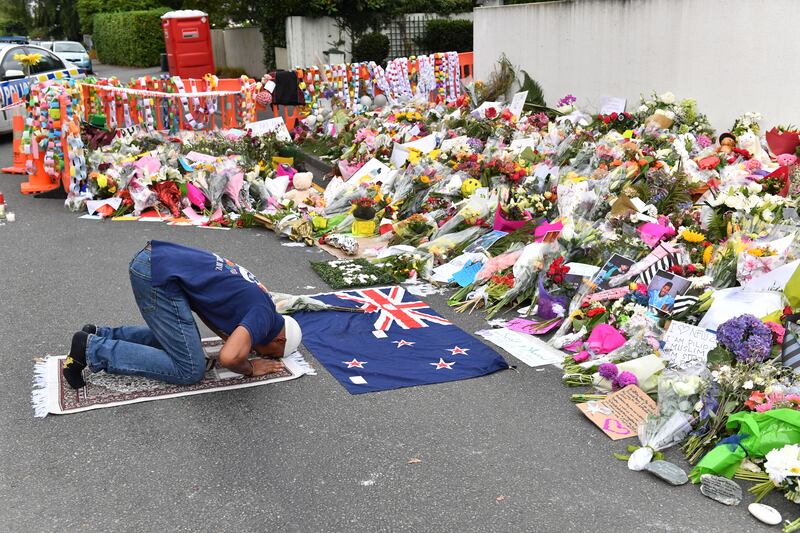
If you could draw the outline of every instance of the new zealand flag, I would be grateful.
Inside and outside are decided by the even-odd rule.
[[[403,287],[396,286],[384,288],[372,288],[313,296],[327,304],[364,309],[364,314],[338,311],[304,312],[293,315],[301,325],[303,332],[303,343],[337,380],[352,394],[378,391],[418,385],[460,380],[484,375],[510,367],[501,356],[478,340],[467,334],[433,311],[427,304],[408,295]]]

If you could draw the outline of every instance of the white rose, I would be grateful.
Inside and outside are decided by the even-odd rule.
[[[659,95],[658,99],[662,102],[669,105],[674,104],[676,99],[675,95],[671,92],[666,92],[660,95]]]
[[[774,219],[774,215],[771,210],[766,210],[762,211],[761,216],[762,220],[768,223],[771,223]]]
[[[747,380],[749,381],[745,381],[742,386],[743,388],[748,390],[752,390],[754,386],[754,384],[752,380]]]
[[[763,188],[761,184],[754,182],[752,182],[747,185],[748,192],[756,194],[761,192]]]
[[[638,112],[640,113],[644,113],[648,111],[648,106],[644,104],[643,104],[638,108]]]

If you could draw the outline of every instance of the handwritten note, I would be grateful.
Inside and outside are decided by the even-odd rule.
[[[528,95],[528,91],[522,91],[516,93],[513,97],[511,102],[508,108],[515,117],[519,117],[521,114]]]
[[[625,111],[626,103],[626,99],[617,97],[605,96],[602,100],[600,114],[622,113]]]
[[[669,362],[669,366],[677,368],[687,368],[695,366],[705,366],[707,353],[717,346],[716,335],[708,330],[679,321],[673,321],[662,339],[664,341],[663,356]]]
[[[251,130],[253,136],[261,136],[270,133],[275,133],[278,140],[287,142],[291,141],[291,137],[284,121],[283,117],[276,117],[246,124],[245,129]]]
[[[648,395],[635,385],[630,385],[609,395],[604,400],[584,403],[577,405],[581,412],[603,431],[611,440],[618,440],[637,436],[638,427],[646,418],[650,414],[658,414],[658,408],[656,404]]]

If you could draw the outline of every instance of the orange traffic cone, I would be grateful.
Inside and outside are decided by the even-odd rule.
[[[28,182],[20,184],[20,189],[23,194],[37,194],[54,190],[60,186],[59,180],[47,174],[44,169],[43,156],[34,160],[34,173],[29,174]]]
[[[12,166],[7,167],[0,169],[0,172],[10,174],[26,174],[26,157],[22,150],[22,137],[25,125],[24,118],[24,106],[20,106],[12,107],[13,149],[13,162]],[[18,100],[17,96],[13,96],[13,103],[16,104]]]

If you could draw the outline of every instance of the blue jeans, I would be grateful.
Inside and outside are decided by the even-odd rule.
[[[135,299],[147,326],[98,327],[97,334],[89,336],[86,352],[87,365],[94,373],[102,370],[114,374],[142,376],[175,384],[194,384],[204,377],[205,357],[200,335],[188,301],[183,294],[172,295],[160,287],[153,287],[151,279],[151,258],[149,249],[143,249],[132,260],[129,267],[130,280]]]

